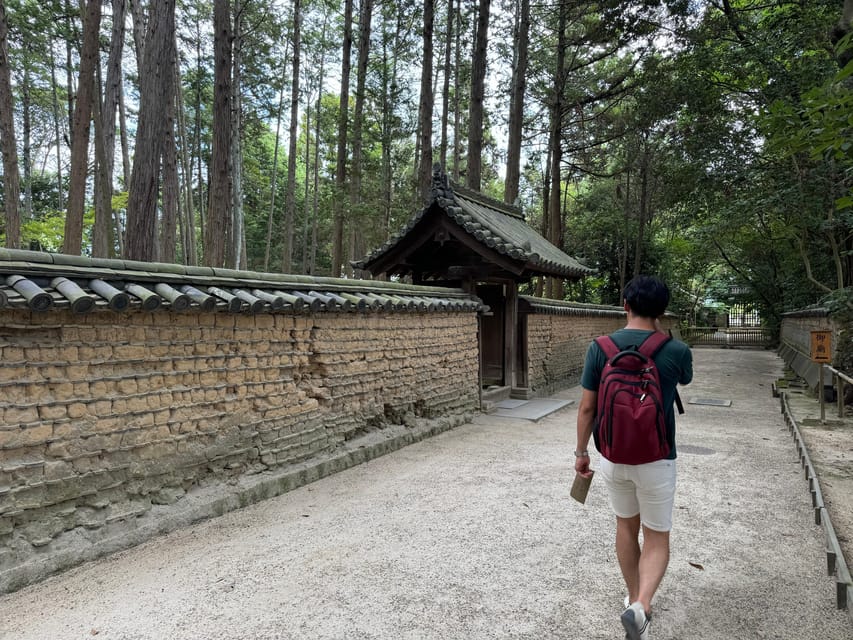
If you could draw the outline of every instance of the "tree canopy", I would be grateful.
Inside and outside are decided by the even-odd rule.
[[[531,282],[531,292],[590,302],[617,303],[625,281],[638,272],[657,272],[673,285],[675,309],[691,320],[710,301],[746,304],[774,326],[784,312],[848,290],[853,281],[853,0],[606,0],[602,1],[456,0],[277,0],[266,4],[250,0],[92,0],[88,2],[0,0],[0,148],[2,152],[2,235],[6,246],[310,274],[351,275],[350,263],[386,241],[423,203],[432,164],[439,160],[453,180],[522,206],[529,222],[551,241],[598,272],[581,283]]]

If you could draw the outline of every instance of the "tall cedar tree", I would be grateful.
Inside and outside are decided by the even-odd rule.
[[[454,6],[454,0],[448,0],[444,61],[443,78],[442,107],[439,161],[443,169],[446,170],[447,164],[448,130],[449,106],[450,92],[451,56],[453,40],[453,25],[455,17]]]
[[[264,271],[268,271],[269,267],[272,243],[273,229],[273,224],[276,201],[276,190],[281,132],[281,124],[283,112],[284,100],[284,86],[286,75],[285,71],[289,44],[288,42],[284,53],[281,77],[281,85],[278,89],[279,100],[276,112],[276,126],[275,131],[272,173],[270,181],[270,203],[267,221],[267,230],[265,246],[265,253],[263,267]]]
[[[512,82],[509,121],[506,174],[504,194],[504,202],[511,204],[516,201],[519,191],[521,146],[522,142],[524,103],[526,88],[526,78],[528,62],[528,51],[530,16],[530,0],[520,0],[515,31],[515,44],[514,49],[516,58],[512,73]]]
[[[243,253],[244,238],[243,225],[243,118],[243,47],[245,43],[243,36],[243,14],[246,4],[238,0],[234,0],[234,38],[231,43],[231,143],[229,165],[231,169],[231,204],[230,233],[226,240],[225,258],[228,266],[237,269],[245,267],[245,257]]]
[[[421,123],[420,138],[420,148],[421,154],[418,169],[418,184],[421,198],[425,203],[429,198],[432,175],[432,105],[433,101],[432,84],[433,39],[434,17],[434,0],[424,0],[423,51],[423,62],[421,79],[420,116]]]
[[[166,105],[166,116],[161,150],[163,187],[162,188],[162,219],[160,233],[159,254],[158,259],[164,262],[171,263],[176,261],[176,243],[179,208],[179,184],[177,151],[175,133],[176,105],[174,97]]]
[[[561,247],[562,225],[561,194],[562,132],[563,98],[566,78],[565,63],[567,44],[566,28],[568,19],[567,0],[560,0],[559,7],[557,54],[553,82],[553,95],[550,119],[549,154],[551,162],[550,179],[550,194],[547,202],[549,225],[547,239],[557,247]],[[555,299],[563,299],[563,284],[561,279],[553,277],[549,279],[548,297]]]
[[[207,219],[204,231],[204,253],[203,260],[205,266],[220,267],[225,266],[225,231],[230,226],[229,222],[231,199],[229,173],[229,149],[231,134],[231,77],[232,67],[230,6],[228,0],[214,0],[214,86],[213,127],[211,148],[210,179],[210,189]]]
[[[83,16],[83,42],[80,54],[80,63],[77,96],[74,106],[72,127],[70,180],[67,213],[65,221],[63,249],[65,254],[78,255],[82,253],[82,236],[89,154],[88,152],[93,101],[95,97],[95,74],[98,52],[98,40],[101,17],[101,0],[89,0],[85,5]]]
[[[0,146],[3,158],[6,248],[18,248],[20,241],[19,180],[18,160],[14,124],[13,100],[8,53],[7,36],[8,32],[4,0],[0,0]]]
[[[479,0],[479,5],[474,54],[472,62],[471,96],[469,105],[468,148],[466,179],[466,185],[471,189],[479,191],[481,187],[484,105],[488,34],[488,28],[490,12],[490,0]]]
[[[168,133],[170,109],[174,100],[175,22],[175,0],[152,0],[143,49],[142,73],[140,79],[140,102],[134,158],[128,197],[126,242],[125,251],[129,259],[146,261],[156,259],[158,250],[157,233],[157,207],[159,196],[160,160]]]
[[[246,3],[239,0],[235,0],[234,11],[232,51],[232,81],[231,138],[229,147],[231,184],[231,233],[227,240],[227,262],[229,266],[237,269],[246,268],[245,242],[243,171],[243,147],[242,143],[243,109],[242,59],[245,42],[243,19]]]
[[[352,161],[350,185],[351,189],[350,206],[352,213],[356,216],[360,215],[362,172],[363,132],[365,97],[365,90],[369,53],[373,0],[362,0],[359,17],[359,30],[358,53],[355,104],[353,124]],[[350,227],[351,237],[351,245],[350,256],[354,259],[358,257],[362,250],[362,232],[359,219],[355,219]]]
[[[112,0],[112,28],[107,68],[107,75],[102,106],[99,113],[100,126],[96,128],[98,155],[98,188],[95,194],[95,227],[93,231],[93,245],[92,252],[94,257],[107,257],[113,254],[112,215],[112,205],[115,146],[116,118],[120,94],[122,90],[122,72],[121,65],[125,31],[125,20],[126,0]]]
[[[346,183],[346,157],[349,99],[349,86],[351,71],[352,25],[353,0],[345,0],[343,43],[342,47],[341,88],[338,128],[338,141],[335,179],[336,193],[334,208],[334,218],[332,246],[331,276],[336,277],[341,276],[341,267],[343,263],[343,241]]]
[[[282,261],[282,271],[288,273],[292,271],[295,207],[296,209],[296,173],[297,151],[297,132],[299,112],[299,82],[301,25],[301,0],[294,0],[293,7],[293,47],[290,116],[287,187],[286,193],[284,235],[283,242],[284,247]]]

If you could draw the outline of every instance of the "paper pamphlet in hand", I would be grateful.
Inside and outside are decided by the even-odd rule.
[[[585,503],[593,477],[594,472],[593,470],[587,478],[577,473],[573,482],[570,494],[570,496],[583,505]]]

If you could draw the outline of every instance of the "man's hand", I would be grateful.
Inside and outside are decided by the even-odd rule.
[[[590,463],[590,459],[589,455],[575,457],[575,469],[577,473],[583,477],[587,478],[592,476],[593,474],[589,467]]]

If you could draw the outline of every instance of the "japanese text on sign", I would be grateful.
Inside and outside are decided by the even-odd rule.
[[[811,331],[811,352],[810,356],[812,361],[818,363],[830,363],[832,359],[831,338],[831,331]]]

